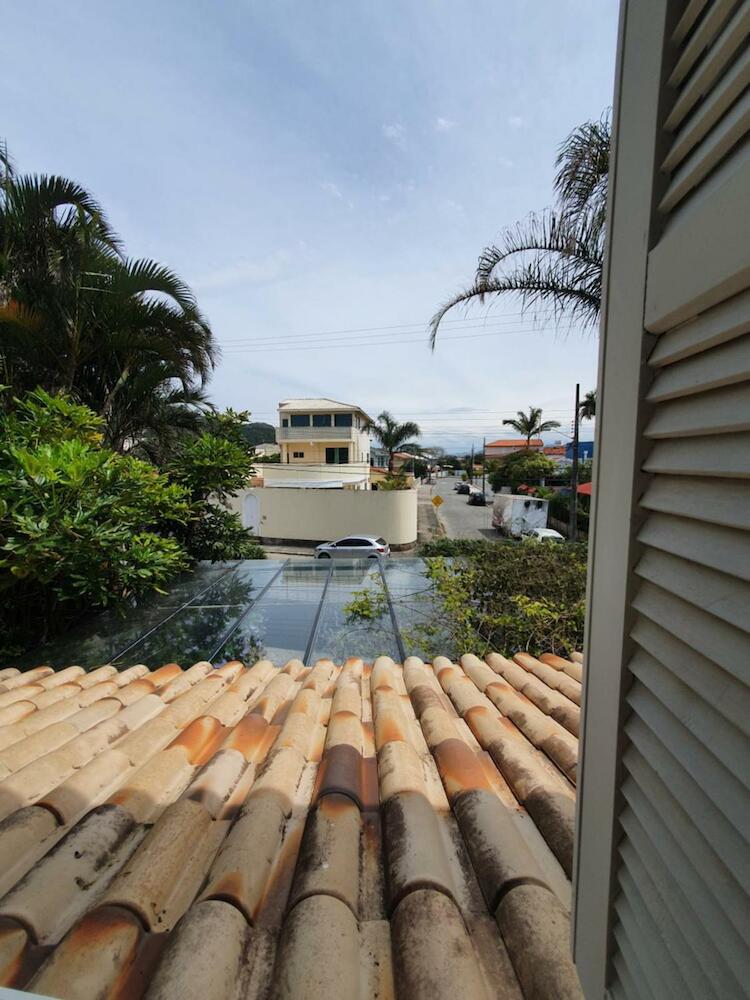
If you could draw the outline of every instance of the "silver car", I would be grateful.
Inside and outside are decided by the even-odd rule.
[[[348,559],[385,557],[390,555],[390,548],[385,539],[381,537],[368,535],[350,535],[335,541],[323,543],[317,546],[315,550],[315,559],[341,558]]]

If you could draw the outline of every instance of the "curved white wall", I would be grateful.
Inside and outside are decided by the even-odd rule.
[[[246,490],[232,498],[229,505],[235,511],[242,512],[245,498],[248,494],[257,497],[260,505],[260,527],[258,533],[263,538],[321,542],[356,533],[381,535],[393,546],[409,546],[417,541],[417,490],[395,491],[371,491],[316,489],[253,488]]]

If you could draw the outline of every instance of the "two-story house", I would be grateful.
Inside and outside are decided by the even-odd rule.
[[[368,429],[370,417],[358,406],[327,398],[286,399],[279,404],[276,436],[280,451],[280,464],[264,467],[264,483],[266,487],[322,488],[341,488],[368,489],[370,484],[370,443]]]

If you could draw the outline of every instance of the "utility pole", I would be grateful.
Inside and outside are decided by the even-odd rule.
[[[482,492],[484,493],[486,490],[486,437],[483,438],[482,478]]]
[[[469,478],[471,483],[473,484],[474,478],[474,446],[472,442],[470,461],[470,465]]]
[[[569,539],[572,543],[577,541],[577,490],[578,486],[579,438],[580,392],[580,385],[576,383],[574,416],[573,423],[573,448],[571,474],[571,494],[569,516]]]

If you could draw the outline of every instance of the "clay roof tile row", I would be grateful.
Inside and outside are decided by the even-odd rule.
[[[579,998],[581,993],[567,946],[582,658],[519,654],[512,660],[492,654],[426,663],[411,657],[402,666],[382,656],[370,666],[355,658],[339,666],[325,659],[309,669],[295,659],[279,670],[269,662],[181,667],[79,670],[0,671],[0,696],[24,693],[0,706],[0,799],[0,984],[58,997],[224,997],[429,998]],[[39,699],[55,690],[63,695],[51,704]]]

